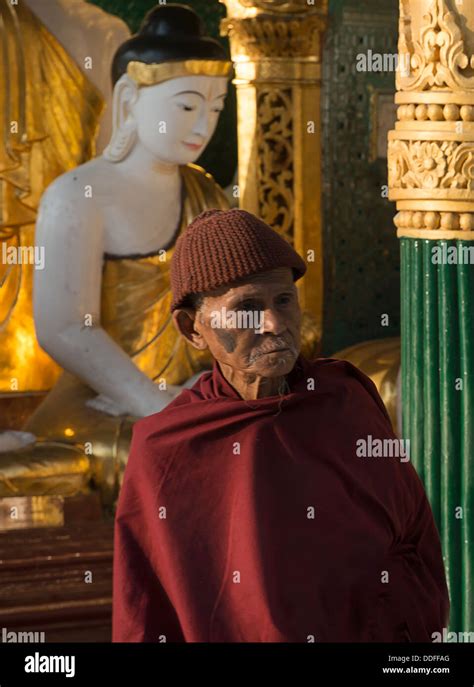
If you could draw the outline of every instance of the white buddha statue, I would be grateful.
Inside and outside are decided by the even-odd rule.
[[[18,452],[0,453],[0,495],[52,493],[72,494],[99,486],[105,504],[111,504],[116,498],[127,457],[132,424],[139,417],[157,412],[167,405],[181,386],[210,364],[209,358],[189,347],[174,328],[170,314],[169,266],[177,236],[203,209],[229,207],[227,197],[209,174],[193,163],[203,151],[214,133],[223,106],[232,67],[219,43],[203,35],[202,22],[192,9],[182,5],[166,4],[149,11],[139,32],[119,48],[113,60],[113,135],[103,154],[57,178],[47,189],[41,201],[36,231],[36,244],[45,248],[45,270],[35,272],[34,308],[36,332],[40,344],[65,371],[53,389],[23,429],[36,435],[38,442]],[[54,478],[59,472],[70,474],[70,479]]]
[[[0,423],[18,428],[34,402],[34,392],[44,392],[54,384],[60,372],[58,366],[39,346],[35,333],[32,298],[34,268],[32,260],[5,259],[6,252],[29,252],[34,245],[37,214],[42,194],[57,176],[85,162],[103,150],[110,139],[112,128],[112,87],[109,66],[118,47],[130,37],[130,31],[123,21],[84,0],[0,0],[0,42],[2,46],[2,64],[0,71],[0,245]]]

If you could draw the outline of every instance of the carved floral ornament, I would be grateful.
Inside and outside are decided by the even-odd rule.
[[[307,12],[312,9],[327,9],[327,0],[237,0],[238,3],[244,8],[255,9],[267,12],[286,13],[292,13]],[[228,5],[235,4],[236,0],[232,3],[227,0],[219,0]]]
[[[240,0],[240,3],[245,7],[254,7],[262,10],[269,11],[290,12],[307,11],[308,5],[305,0]]]
[[[234,56],[242,54],[251,59],[278,57],[286,57],[290,58],[311,56],[316,58],[320,57],[320,33],[324,30],[326,25],[323,17],[314,14],[307,17],[296,17],[289,19],[278,19],[270,18],[266,15],[261,15],[257,18],[245,18],[241,19],[225,18],[221,22],[221,35],[229,35],[232,42],[232,51]]]
[[[401,0],[399,51],[400,55],[410,54],[410,68],[409,73],[397,72],[397,89],[406,91],[415,90],[443,89],[447,87],[453,90],[474,91],[474,55],[467,56],[457,13],[450,10],[446,0],[433,0],[428,13],[424,17],[426,24],[420,32],[419,41],[412,41],[411,19],[409,13],[409,3],[405,0]]]
[[[220,35],[230,37],[232,54],[234,59],[241,55],[248,59],[254,59],[280,57],[288,58],[305,57],[320,59],[320,34],[326,29],[328,5],[328,0],[219,0],[227,7],[227,16],[220,21]]]
[[[440,142],[424,141],[408,142],[400,140],[389,141],[388,156],[389,178],[389,187],[395,189],[451,189],[474,190],[474,146],[473,142],[461,143],[449,141]]]

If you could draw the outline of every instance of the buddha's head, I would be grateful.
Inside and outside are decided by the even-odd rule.
[[[139,32],[120,46],[115,54],[112,65],[112,80],[114,85],[113,106],[113,132],[111,140],[103,154],[109,161],[118,162],[126,158],[136,144],[141,145],[159,161],[169,164],[185,164],[195,161],[202,153],[213,135],[223,108],[232,66],[220,44],[215,40],[205,36],[202,20],[190,7],[178,3],[156,6],[146,16]]]

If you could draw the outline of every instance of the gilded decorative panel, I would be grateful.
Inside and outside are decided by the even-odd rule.
[[[291,89],[266,87],[258,90],[257,105],[258,120],[261,125],[258,129],[258,139],[257,143],[258,157],[259,182],[261,186],[259,197],[259,216],[270,225],[280,227],[280,232],[290,243],[294,244],[294,207],[293,186],[294,182],[292,128]]]

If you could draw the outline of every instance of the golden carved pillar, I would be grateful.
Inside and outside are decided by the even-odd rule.
[[[474,2],[467,0],[400,0],[399,68],[397,75],[398,122],[389,135],[388,155],[390,199],[396,201],[398,211],[395,220],[401,245],[402,370],[403,434],[410,442],[412,460],[425,485],[440,531],[451,599],[450,628],[455,631],[474,631]]]
[[[221,0],[227,9],[227,17],[221,22],[221,34],[229,36],[237,89],[239,178],[240,207],[259,216],[283,235],[307,261],[308,271],[299,287],[302,306],[305,313],[303,328],[304,351],[309,353],[318,349],[322,333],[323,281],[322,243],[320,101],[321,75],[321,37],[326,25],[328,0]]]

